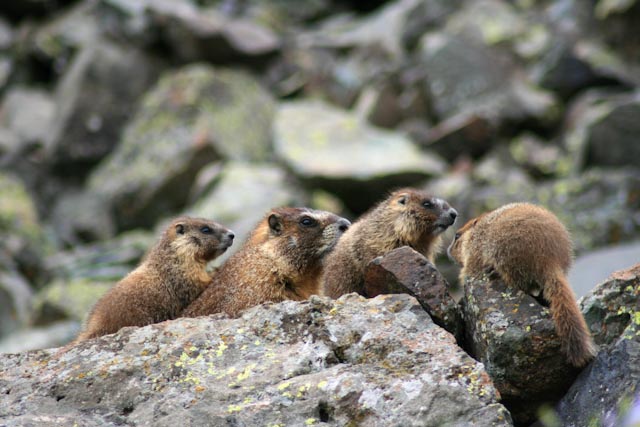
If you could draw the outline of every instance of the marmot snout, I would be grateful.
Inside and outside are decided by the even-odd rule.
[[[212,283],[191,305],[184,310],[183,316],[193,317],[222,312],[236,317],[242,310],[268,301],[275,302],[286,300],[303,300],[314,294],[319,293],[319,282],[324,258],[331,251],[342,234],[348,229],[351,222],[332,213],[304,208],[285,207],[272,210],[260,221],[240,250],[233,255],[217,271]]]
[[[186,306],[194,300],[210,283],[211,277],[206,271],[206,264],[223,253],[233,244],[234,233],[215,222],[203,218],[181,217],[173,220],[154,247],[147,253],[139,266],[108,291],[94,306],[86,323],[86,327],[79,335],[76,342],[116,332],[121,328],[127,326],[142,326],[176,318]]]
[[[458,213],[447,202],[418,189],[406,188],[394,192],[387,198],[355,222],[340,240],[336,248],[327,258],[322,280],[322,294],[336,298],[350,292],[364,293],[364,270],[371,260],[401,246],[409,246],[421,253],[432,261],[440,247],[440,235],[455,222]]]
[[[589,362],[595,354],[595,348],[585,321],[577,305],[575,296],[565,276],[572,262],[572,245],[569,233],[555,215],[542,207],[526,203],[509,204],[471,220],[458,230],[448,250],[449,256],[461,266],[460,279],[461,283],[468,277],[479,277],[488,273],[497,273],[507,285],[521,290],[534,296],[541,294],[549,303],[553,321],[562,345],[562,350],[572,365],[580,367]]]

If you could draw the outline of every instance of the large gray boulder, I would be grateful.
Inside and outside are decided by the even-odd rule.
[[[353,113],[341,110],[319,101],[299,101],[282,104],[278,112],[274,127],[274,142],[277,155],[291,168],[296,175],[309,184],[321,187],[340,196],[348,206],[356,211],[361,211],[371,206],[385,190],[391,187],[411,184],[418,180],[441,174],[445,168],[444,162],[436,155],[422,152],[403,134],[373,127]]]
[[[12,87],[6,94],[0,109],[0,126],[4,126],[20,139],[19,147],[13,147],[17,150],[23,150],[32,145],[43,144],[51,132],[56,105],[51,95],[45,91],[39,89],[35,89],[19,87]]]
[[[253,308],[236,320],[218,316],[176,320],[140,328],[125,328],[116,334],[85,342],[60,354],[53,350],[0,356],[0,392],[3,397],[0,406],[4,425],[14,427],[49,419],[61,424],[68,424],[80,419],[83,426],[128,425],[272,425],[287,426],[318,425],[341,426],[356,423],[363,426],[397,425],[446,426],[512,426],[509,414],[497,401],[497,393],[482,366],[457,347],[452,336],[435,325],[416,301],[408,295],[391,295],[368,300],[352,294],[336,301],[314,297],[306,302],[287,302]]]
[[[588,368],[583,371],[556,408],[563,426],[572,427],[591,425],[606,425],[632,427],[635,423],[625,423],[626,412],[636,411],[635,422],[637,422],[638,400],[638,392],[640,384],[640,264],[615,273],[606,281],[597,286],[592,292],[581,301],[585,317],[594,335],[595,341],[601,345],[602,350]]]
[[[554,403],[564,395],[579,372],[568,363],[565,356],[560,350],[560,342],[551,319],[548,308],[544,307],[533,297],[520,291],[507,287],[502,281],[484,278],[466,280],[464,284],[463,315],[465,321],[466,345],[471,354],[482,363],[499,391],[503,402],[510,411],[516,423],[520,425],[529,425],[537,419],[537,411],[540,406]]]
[[[214,68],[203,64],[194,64],[165,75],[151,91],[146,94],[136,114],[126,129],[118,149],[95,169],[90,177],[89,190],[100,194],[111,201],[119,224],[124,227],[145,226],[170,212],[176,212],[184,207],[196,175],[207,164],[223,157],[258,160],[269,156],[271,120],[274,108],[273,100],[250,75],[244,72]]]

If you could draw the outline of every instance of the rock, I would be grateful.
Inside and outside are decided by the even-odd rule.
[[[116,224],[109,210],[109,203],[100,194],[80,191],[70,191],[59,195],[52,210],[50,220],[56,232],[56,236],[63,245],[69,245],[73,246],[98,240],[106,240],[114,237],[116,232]]]
[[[496,124],[479,114],[463,112],[452,116],[428,130],[421,144],[437,153],[449,161],[453,161],[463,156],[477,157],[489,151],[492,143],[497,134]]]
[[[528,171],[531,175],[543,177],[552,175],[558,172],[558,164],[563,160],[563,155],[559,146],[546,143],[535,135],[530,133],[525,133],[513,139],[508,147],[514,160]]]
[[[25,279],[17,270],[11,261],[2,256],[0,259],[0,338],[4,337],[15,330],[26,327],[29,323],[30,319],[30,311],[33,298],[33,291],[28,283]]]
[[[580,170],[592,166],[637,166],[635,159],[640,158],[640,148],[636,142],[635,136],[640,132],[640,123],[637,119],[640,115],[640,91],[632,94],[620,95],[606,95],[588,94],[574,105],[569,113],[564,140],[567,148],[571,155],[573,170]]]
[[[69,342],[76,336],[80,329],[78,321],[61,321],[48,326],[32,328],[25,330],[19,330],[0,340],[0,353],[15,353],[39,349],[61,346]]]
[[[551,94],[535,88],[533,84],[522,77],[512,58],[498,51],[476,41],[442,32],[426,33],[420,41],[419,59],[424,66],[427,76],[425,80],[426,89],[430,95],[435,115],[443,120],[458,113],[476,113],[499,125],[506,120],[517,121],[534,118],[543,121],[549,120],[553,116],[556,102]]]
[[[478,360],[483,363],[489,375],[500,393],[503,402],[510,411],[517,425],[528,425],[536,420],[536,410],[542,405],[556,402],[564,395],[579,372],[567,362],[565,357],[560,351],[560,341],[555,331],[548,309],[543,307],[531,296],[509,288],[500,280],[476,279],[464,281],[463,313],[468,351]]]
[[[15,265],[15,270],[28,281],[34,285],[39,285],[47,276],[43,263],[43,257],[50,248],[45,238],[42,224],[38,216],[33,199],[21,181],[11,175],[0,173],[0,232],[3,236],[0,242],[0,252]]]
[[[13,66],[13,62],[10,58],[0,54],[0,90],[4,89],[4,88],[8,81],[11,75]]]
[[[584,296],[588,293],[598,284],[606,280],[611,274],[628,266],[638,261],[638,254],[640,254],[640,239],[629,243],[612,245],[584,253],[576,258],[574,263],[568,275],[568,278],[574,289],[578,298]]]
[[[52,162],[68,175],[70,168],[76,168],[81,174],[108,154],[115,148],[124,124],[133,112],[138,99],[157,77],[159,70],[159,63],[144,53],[133,48],[121,46],[108,42],[100,42],[85,46],[75,57],[67,72],[57,86],[55,95],[56,111],[53,128],[47,140],[47,149]]]
[[[270,155],[269,137],[274,106],[272,98],[248,75],[241,71],[219,70],[203,64],[195,64],[164,76],[144,98],[134,118],[128,125],[118,149],[95,170],[90,178],[89,189],[111,199],[119,225],[123,227],[144,226],[171,212],[183,209],[196,175],[207,164],[222,157],[262,160]]]
[[[581,300],[581,306],[595,342],[600,346],[614,344],[626,329],[634,325],[640,325],[640,263],[627,269],[618,271],[614,273],[605,281],[596,286],[592,291]]]
[[[4,126],[11,131],[22,141],[19,148],[23,150],[32,145],[41,145],[48,137],[52,128],[56,106],[52,98],[47,92],[37,89],[31,89],[24,87],[12,87],[6,94],[0,110],[0,125]]]
[[[463,0],[437,0],[433,1],[419,1],[407,14],[405,23],[401,29],[402,33],[402,40],[405,46],[411,49],[415,48],[424,33],[438,28],[453,13],[461,8],[464,3]]]
[[[431,317],[435,323],[444,328],[455,336],[458,342],[462,343],[463,335],[463,323],[460,308],[449,292],[447,282],[432,263],[422,255],[409,247],[405,246],[391,251],[384,255],[376,258],[369,263],[365,271],[365,280],[364,287],[367,297],[374,297],[381,294],[407,293],[414,296]]]
[[[277,155],[292,169],[294,173],[310,185],[320,187],[339,196],[352,211],[360,212],[368,208],[379,199],[380,194],[392,187],[412,184],[418,180],[443,173],[444,163],[437,156],[422,152],[401,134],[369,126],[355,115],[320,102],[308,101],[283,103],[276,117],[274,133],[274,142]]]
[[[221,10],[210,7],[199,8],[193,2],[184,0],[144,0],[140,2],[126,2],[119,0],[101,0],[101,12],[107,12],[106,17],[102,17],[102,24],[107,32],[148,45],[161,41],[167,45],[171,54],[181,61],[190,62],[202,60],[214,63],[247,62],[258,64],[275,54],[280,49],[280,39],[273,31],[252,20],[225,13]]]
[[[61,280],[57,279],[45,286],[35,297],[33,303],[33,308],[32,323],[36,325],[47,325],[53,322],[65,320],[72,320],[78,322],[85,320],[90,310],[100,297],[113,286],[116,282],[103,282],[84,279],[69,279]]]
[[[211,218],[233,230],[236,236],[234,245],[214,262],[219,265],[238,249],[255,226],[270,209],[277,206],[287,206],[306,205],[306,198],[303,192],[292,183],[282,169],[272,164],[250,164],[238,162],[228,162],[223,168],[218,181],[212,189],[200,196],[187,213],[191,215]]]
[[[640,373],[637,368],[640,364],[640,323],[636,318],[636,322],[627,327],[624,334],[609,347],[600,352],[594,361],[579,376],[569,391],[557,406],[557,417],[563,427],[578,427],[594,425],[632,427],[637,424],[638,396],[638,388],[640,384]],[[628,419],[635,411],[634,420]]]
[[[452,336],[435,325],[414,299],[406,295],[386,296],[368,300],[352,295],[336,301],[314,297],[308,302],[288,302],[255,307],[236,320],[217,316],[198,319],[180,319],[140,328],[125,328],[116,334],[85,342],[57,356],[51,351],[44,351],[0,356],[0,392],[4,397],[0,403],[7,427],[22,425],[42,419],[54,419],[65,425],[80,418],[85,426],[125,424],[167,426],[179,423],[187,425],[200,423],[246,425],[348,425],[355,422],[361,425],[486,426],[512,426],[508,412],[497,401],[497,394],[482,367],[456,346]]]

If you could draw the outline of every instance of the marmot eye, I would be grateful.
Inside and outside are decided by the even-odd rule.
[[[454,240],[458,240],[460,237],[460,232],[456,232],[458,233],[455,233],[454,238]]]
[[[200,229],[200,231],[204,234],[210,234],[212,233],[212,229],[210,227],[206,226],[202,226]]]
[[[316,221],[313,218],[309,217],[304,217],[300,220],[300,224],[301,224],[308,227],[316,225]]]
[[[424,207],[429,209],[434,207],[434,204],[430,201],[426,200],[428,201],[424,201],[423,204]]]
[[[406,204],[407,197],[405,196],[403,196],[399,198],[398,201],[399,204],[404,205]]]

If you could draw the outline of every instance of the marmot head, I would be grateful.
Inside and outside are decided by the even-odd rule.
[[[388,210],[392,213],[390,220],[395,233],[403,243],[413,246],[418,245],[425,239],[431,240],[434,236],[438,236],[454,223],[458,214],[447,202],[442,199],[434,197],[426,192],[410,188],[406,188],[393,192],[383,203],[383,209]]]
[[[300,266],[321,258],[333,249],[338,240],[351,224],[348,220],[329,212],[303,208],[284,207],[270,210],[249,238],[248,244],[265,246],[278,255],[289,259],[295,264]]]
[[[207,262],[212,260],[223,254],[233,243],[234,233],[216,222],[202,218],[198,218],[183,216],[173,220],[164,233],[165,240],[169,241],[171,247],[180,258],[193,259],[199,262]]]
[[[447,250],[447,254],[451,261],[462,267],[464,264],[465,255],[464,250],[466,244],[471,237],[473,229],[484,214],[470,220],[457,230],[452,241]]]

